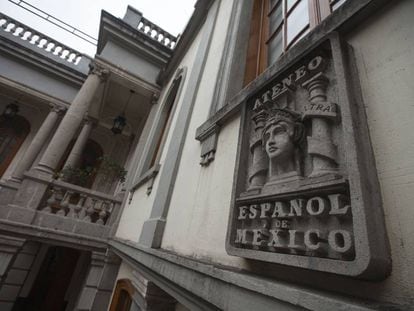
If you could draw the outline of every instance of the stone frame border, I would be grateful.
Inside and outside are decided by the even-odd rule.
[[[353,211],[354,234],[356,258],[352,261],[343,261],[317,257],[311,257],[278,253],[272,253],[234,247],[231,238],[234,233],[235,208],[236,196],[243,183],[238,168],[243,166],[241,152],[248,150],[243,132],[246,122],[247,100],[243,102],[241,126],[240,127],[238,149],[234,177],[232,198],[226,242],[227,254],[291,266],[367,279],[384,279],[390,272],[391,264],[389,244],[385,228],[381,197],[374,156],[371,146],[368,127],[360,90],[357,68],[354,61],[351,47],[345,44],[337,33],[332,33],[321,40],[319,44],[307,50],[305,54],[292,60],[286,68],[294,67],[295,63],[313,52],[321,46],[326,45],[330,46],[334,71],[337,82],[336,86],[338,98],[338,104],[341,109],[343,143],[348,151],[345,157],[345,164],[348,176],[351,204]],[[271,77],[268,81],[277,80],[279,73]],[[258,92],[251,92],[249,99]]]

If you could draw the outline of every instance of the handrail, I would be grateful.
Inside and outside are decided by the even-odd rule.
[[[75,219],[94,224],[110,226],[122,202],[121,198],[85,188],[62,181],[58,180],[53,180],[49,185],[45,200],[39,205],[39,210],[51,214],[55,214],[62,217]]]

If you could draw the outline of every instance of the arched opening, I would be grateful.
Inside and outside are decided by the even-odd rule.
[[[73,139],[67,148],[63,157],[58,167],[58,172],[64,172],[64,179],[68,182],[78,185],[85,188],[91,188],[94,182],[96,177],[96,173],[99,168],[103,156],[103,152],[102,148],[98,143],[93,140],[89,139],[85,145],[79,160],[75,168],[71,168],[71,172],[65,171],[64,166],[69,155],[75,143]]]
[[[3,175],[9,166],[30,131],[30,125],[28,121],[23,117],[18,115],[10,119],[0,116],[0,176],[4,176]]]
[[[94,172],[90,175],[85,184],[84,187],[91,188],[93,184],[96,177],[96,172],[99,168],[103,155],[103,151],[100,145],[96,142],[90,139],[87,142],[85,147],[82,153],[79,165],[79,169],[86,169],[90,168]]]
[[[166,138],[172,119],[173,113],[176,107],[177,97],[178,92],[182,81],[182,76],[180,75],[174,80],[173,84],[170,89],[167,99],[164,105],[160,120],[159,121],[158,135],[155,146],[155,149],[152,155],[149,167],[151,167],[159,160],[160,154],[162,150],[163,145],[165,142]]]
[[[135,292],[135,290],[130,280],[124,279],[122,279],[117,282],[112,299],[112,301],[110,307],[110,311],[129,311],[131,307],[132,303],[132,298]]]
[[[70,284],[74,274],[81,252],[71,248],[55,246],[51,246],[46,253],[30,291],[27,297],[18,299],[13,308],[13,311],[50,311],[65,310],[69,302],[69,297],[68,292],[70,289]]]

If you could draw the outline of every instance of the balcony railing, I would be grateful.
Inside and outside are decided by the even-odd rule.
[[[68,218],[77,219],[89,223],[94,223],[100,225],[111,225],[113,219],[112,215],[118,210],[122,202],[122,200],[114,196],[80,187],[69,183],[57,180],[54,180],[50,185],[43,202],[40,204],[39,209],[44,212]]]
[[[1,13],[0,14],[0,29],[4,36],[10,35],[8,36],[26,47],[43,54],[55,60],[65,63],[83,73],[87,72],[89,63],[91,59],[87,56],[57,41],[10,17]]]
[[[169,48],[169,49],[173,49],[177,41],[177,38],[171,34],[161,28],[155,24],[148,20],[143,17],[142,16],[138,26],[138,30],[143,33],[150,37],[154,40]]]

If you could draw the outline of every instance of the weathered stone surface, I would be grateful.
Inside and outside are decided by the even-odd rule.
[[[390,263],[387,237],[385,232],[379,188],[365,117],[358,111],[363,107],[349,81],[356,78],[347,47],[342,45],[338,37],[334,35],[327,38],[304,56],[293,60],[287,70],[270,78],[266,86],[250,96],[245,105],[242,122],[231,214],[226,246],[228,254],[298,267],[365,278],[383,278],[389,273]]]

